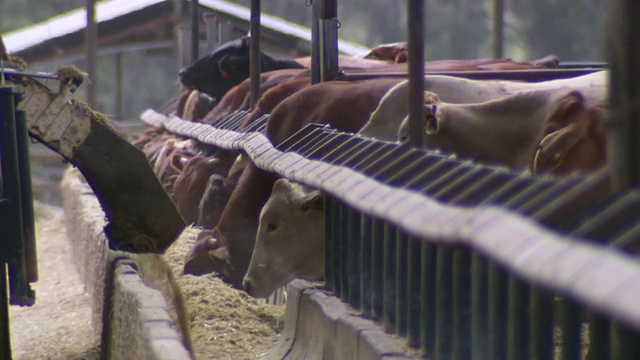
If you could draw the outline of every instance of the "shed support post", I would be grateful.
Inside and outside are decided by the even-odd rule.
[[[493,57],[497,59],[504,57],[504,22],[505,0],[493,0],[493,27],[492,31],[493,45]]]
[[[193,61],[197,60],[199,57],[199,0],[191,0],[191,60]]]
[[[87,85],[87,101],[90,106],[94,108],[97,106],[96,91],[98,77],[96,72],[97,52],[97,42],[98,38],[97,33],[97,28],[95,8],[95,0],[86,0],[86,25],[85,38],[86,58],[87,72],[91,80]]]
[[[123,73],[124,69],[123,64],[123,52],[117,52],[115,56],[116,80],[116,100],[115,102],[117,118],[119,120],[124,120],[123,107],[123,93],[124,89],[123,82]]]
[[[640,186],[640,143],[638,139],[640,135],[640,83],[640,36],[640,23],[633,18],[640,10],[640,3],[632,0],[610,0],[608,27],[606,37],[606,41],[608,52],[608,59],[611,68],[610,81],[609,103],[611,111],[611,118],[608,124],[608,161],[612,171],[612,190],[616,192],[626,189],[631,186]]]

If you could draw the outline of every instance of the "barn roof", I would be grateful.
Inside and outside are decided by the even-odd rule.
[[[78,38],[79,34],[83,33],[86,23],[86,8],[79,8],[57,16],[40,23],[4,34],[3,38],[8,51],[16,55],[21,55],[22,52],[31,52],[40,46],[45,46],[55,40],[61,40],[68,37]],[[96,6],[96,20],[100,25],[109,23],[134,13],[140,16],[152,16],[156,14],[150,8],[170,8],[175,1],[169,0],[110,0],[99,2]],[[280,33],[310,43],[311,39],[311,30],[307,28],[267,14],[261,14],[261,21],[262,28]],[[249,22],[250,16],[250,8],[221,0],[200,0],[200,4],[203,9],[213,11],[238,20]],[[349,55],[356,55],[366,52],[366,48],[357,44],[341,40],[339,40],[339,50],[343,53]]]

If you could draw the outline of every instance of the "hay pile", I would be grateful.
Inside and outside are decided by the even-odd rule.
[[[172,269],[186,300],[191,322],[190,333],[195,359],[255,359],[265,354],[277,341],[284,325],[284,306],[268,305],[262,301],[250,297],[245,293],[232,288],[214,275],[196,276],[182,274],[184,257],[195,241],[198,230],[188,227],[182,235],[165,253],[164,258]]]

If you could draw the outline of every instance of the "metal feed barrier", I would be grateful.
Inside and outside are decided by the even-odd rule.
[[[148,124],[222,148],[244,150],[258,167],[323,191],[327,194],[326,209],[327,251],[326,284],[335,294],[362,311],[362,315],[382,322],[388,330],[407,337],[410,345],[422,347],[424,353],[438,359],[455,358],[492,359],[551,358],[556,351],[566,359],[577,359],[586,350],[590,359],[640,359],[640,309],[636,306],[640,293],[640,268],[636,259],[622,251],[631,251],[640,236],[637,189],[609,197],[602,191],[608,178],[604,170],[589,176],[574,176],[558,179],[525,176],[392,143],[382,142],[333,131],[323,126],[309,125],[275,149],[263,135],[255,132],[240,133],[164,116],[148,109],[141,117]],[[581,341],[583,328],[588,328],[588,346]]]

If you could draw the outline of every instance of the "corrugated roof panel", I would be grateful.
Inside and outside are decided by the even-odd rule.
[[[9,52],[18,52],[39,44],[46,41],[76,32],[85,28],[86,24],[86,12],[84,8],[80,8],[29,27],[16,30],[3,35],[4,42]],[[111,0],[98,3],[96,7],[96,21],[99,23],[167,1],[168,0]],[[263,27],[311,42],[311,32],[309,28],[288,22],[286,20],[265,14],[261,15],[261,23]],[[224,13],[242,20],[249,21],[250,17],[250,8],[220,0],[200,0],[200,5],[216,11]],[[340,52],[352,56],[365,53],[369,49],[340,39],[338,45]]]
[[[16,30],[3,35],[4,42],[8,52],[18,52],[41,43],[45,41],[76,32],[86,27],[86,11],[83,7],[69,12],[65,13],[30,27]],[[107,21],[132,12],[160,3],[167,1],[165,0],[113,0],[109,1],[99,2],[96,6],[96,22],[102,22]]]
[[[272,29],[282,33],[288,34],[310,42],[311,40],[311,29],[292,23],[280,18],[262,13],[261,18],[261,26]],[[239,5],[220,0],[200,0],[201,5],[226,13],[237,18],[250,20],[250,9],[244,6]],[[338,45],[339,51],[346,55],[353,56],[362,54],[368,52],[368,49],[357,44],[339,39]]]

